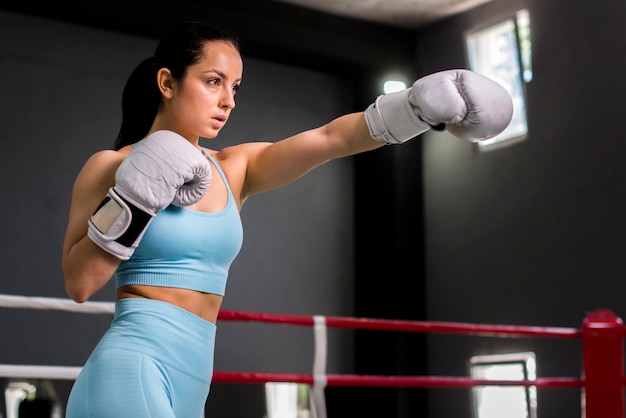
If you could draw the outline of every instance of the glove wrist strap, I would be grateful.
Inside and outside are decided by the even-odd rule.
[[[376,140],[392,144],[401,144],[413,138],[430,129],[431,125],[421,119],[418,115],[419,109],[415,107],[409,101],[410,88],[402,91],[379,96],[365,111],[364,115],[371,135]]]
[[[88,222],[88,235],[92,241],[106,251],[123,260],[130,258],[154,216],[142,210],[125,199],[112,188],[111,188]]]

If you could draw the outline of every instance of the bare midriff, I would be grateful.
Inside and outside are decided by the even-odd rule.
[[[141,285],[129,285],[117,289],[117,299],[130,298],[142,298],[158,300],[172,304],[190,312],[195,315],[215,324],[223,300],[223,296],[186,289],[173,288]]]

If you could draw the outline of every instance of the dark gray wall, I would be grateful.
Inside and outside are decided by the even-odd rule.
[[[624,111],[626,47],[625,37],[626,3],[604,0],[591,3],[562,0],[498,0],[420,32],[418,39],[418,57],[423,73],[465,66],[463,32],[512,15],[519,8],[530,10],[534,77],[526,89],[529,133],[526,141],[489,152],[479,152],[469,144],[439,135],[427,135],[423,142],[427,299],[428,318],[432,320],[531,325],[579,327],[587,311],[607,307],[620,316],[626,315],[625,291],[626,211],[626,166],[623,160],[626,148],[621,126]],[[580,376],[580,345],[577,341],[521,339],[504,340],[429,336],[429,373],[436,375],[459,375],[467,372],[466,363],[471,355],[531,350],[537,352],[539,377]],[[580,393],[574,389],[539,389],[539,417],[580,417]],[[431,391],[431,417],[468,417],[469,391]]]
[[[129,73],[140,60],[152,54],[156,40],[8,13],[0,12],[0,76],[6,83],[0,110],[0,124],[3,128],[0,170],[5,186],[2,235],[0,294],[54,297],[65,297],[60,260],[62,243],[73,180],[87,157],[97,150],[110,147],[119,127],[121,90]],[[242,212],[246,239],[240,256],[232,266],[223,309],[266,312],[335,315],[351,315],[353,303],[353,174],[351,158],[329,163],[283,189],[250,198]],[[244,80],[235,112],[219,138],[203,143],[210,148],[219,148],[244,141],[275,140],[324,123],[351,108],[351,82],[321,73],[245,58]],[[111,320],[110,316],[0,308],[0,363],[81,366]],[[220,322],[215,362],[216,370],[311,373],[313,348],[312,329],[305,327],[273,326]],[[260,417],[264,414],[262,386],[214,385],[210,403],[215,416]],[[347,332],[329,335],[329,372],[344,373],[352,371],[351,336]],[[115,293],[110,282],[93,300],[112,301]],[[252,401],[238,402],[244,392]]]

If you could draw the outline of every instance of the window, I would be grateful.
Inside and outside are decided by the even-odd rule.
[[[474,418],[537,418],[537,395],[535,386],[478,386],[473,388]],[[534,353],[530,352],[494,355],[475,356],[470,359],[470,375],[472,379],[483,380],[496,380],[507,381],[511,380],[530,381],[536,380],[536,362]]]
[[[265,384],[266,402],[267,414],[265,418],[310,418],[309,391],[309,386],[303,384],[299,384],[286,382],[270,382]]]
[[[529,83],[533,77],[531,55],[530,17],[527,10],[521,10],[513,17],[479,30],[469,32],[465,35],[468,64],[470,69],[493,79],[505,87],[512,97],[514,109],[511,123],[502,133],[495,137],[478,143],[478,147],[485,148],[497,144],[511,143],[526,138],[528,130],[526,116],[525,84]]]

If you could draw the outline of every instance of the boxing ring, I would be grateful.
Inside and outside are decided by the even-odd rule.
[[[623,340],[626,335],[626,328],[621,319],[608,309],[600,309],[587,313],[579,328],[557,327],[521,326],[375,319],[343,317],[293,315],[241,312],[229,310],[222,310],[218,319],[222,321],[254,322],[312,328],[314,335],[314,355],[312,372],[308,374],[292,374],[214,371],[213,383],[242,383],[257,384],[287,382],[309,385],[311,395],[311,407],[313,418],[326,418],[324,388],[333,386],[358,387],[427,388],[471,388],[482,386],[553,388],[569,388],[580,389],[582,418],[621,418],[625,417],[624,389],[625,385]],[[342,375],[326,373],[327,339],[326,335],[328,328],[416,333],[432,333],[503,338],[555,338],[582,341],[582,377],[540,377],[530,380],[497,380],[475,379],[463,376],[404,376]],[[77,304],[69,299],[7,295],[0,295],[0,308],[19,308],[68,311],[92,314],[114,314],[114,302],[88,302]],[[57,366],[0,364],[0,377],[58,379],[74,380],[82,368]]]

